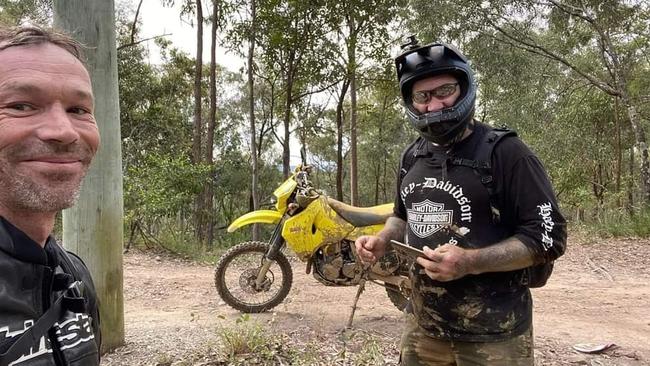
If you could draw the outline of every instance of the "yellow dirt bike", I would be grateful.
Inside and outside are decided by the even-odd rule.
[[[266,311],[280,304],[289,293],[293,279],[292,268],[284,252],[285,247],[291,249],[301,261],[306,262],[306,273],[312,272],[317,281],[329,286],[350,286],[359,285],[363,279],[385,286],[389,298],[396,307],[404,309],[410,292],[410,283],[407,276],[406,265],[394,252],[389,252],[370,268],[364,267],[354,248],[354,242],[359,236],[379,232],[392,212],[393,204],[387,204],[365,208],[354,207],[335,200],[316,190],[310,180],[311,166],[299,165],[293,175],[275,190],[276,210],[260,210],[248,213],[236,219],[228,228],[228,233],[254,223],[275,224],[275,230],[268,243],[250,241],[239,244],[228,250],[218,261],[215,272],[215,283],[218,293],[225,303],[242,312],[255,313]]]

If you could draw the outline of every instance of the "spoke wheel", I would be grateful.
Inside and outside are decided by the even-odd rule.
[[[291,267],[286,257],[282,252],[278,252],[276,259],[272,263],[260,286],[256,286],[256,279],[264,257],[269,247],[266,243],[250,241],[242,243],[228,250],[218,261],[215,271],[215,286],[220,297],[230,306],[237,310],[247,313],[257,313],[267,311],[281,303],[289,293],[293,279]]]

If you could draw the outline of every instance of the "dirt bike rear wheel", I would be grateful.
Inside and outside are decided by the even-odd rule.
[[[247,313],[258,313],[267,311],[280,304],[287,296],[292,285],[293,276],[291,266],[286,257],[281,251],[277,253],[275,260],[272,264],[260,289],[255,288],[254,283],[263,258],[269,248],[268,244],[261,242],[251,241],[236,245],[224,253],[217,263],[215,270],[215,286],[222,300],[235,309]],[[282,278],[277,278],[278,274]]]
[[[409,299],[400,292],[398,287],[390,284],[386,284],[386,291],[387,295],[393,305],[400,310],[405,310],[403,309],[407,306]]]

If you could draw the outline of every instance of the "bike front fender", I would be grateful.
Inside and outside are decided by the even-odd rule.
[[[282,217],[282,213],[272,210],[259,210],[251,212],[241,216],[231,223],[227,230],[230,233],[240,228],[248,225],[257,223],[270,224],[276,224],[280,221]]]

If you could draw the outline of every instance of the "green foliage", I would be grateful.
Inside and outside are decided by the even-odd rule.
[[[280,338],[270,333],[258,323],[250,319],[250,315],[244,314],[237,319],[234,327],[224,327],[219,330],[219,336],[223,345],[223,351],[230,361],[235,363],[242,362],[242,358],[246,359],[249,364],[264,364],[270,361],[275,361],[276,349],[279,345]]]
[[[342,84],[354,69],[357,77],[357,122],[359,193],[363,207],[393,201],[399,153],[416,136],[404,115],[390,57],[401,37],[414,29],[422,41],[444,41],[458,45],[469,57],[477,73],[479,96],[476,118],[488,123],[513,127],[545,164],[567,217],[608,235],[644,235],[645,213],[627,214],[640,203],[640,156],[627,108],[585,75],[614,88],[617,80],[600,49],[600,36],[593,24],[610,36],[630,98],[642,119],[641,125],[648,129],[650,88],[650,8],[643,2],[562,0],[557,4],[583,7],[594,19],[592,24],[544,0],[535,2],[520,0],[407,1],[311,1],[275,0],[257,3],[256,18],[252,20],[249,1],[216,2],[223,11],[221,27],[226,46],[241,56],[247,55],[249,37],[255,29],[254,76],[254,109],[259,167],[259,193],[262,209],[271,207],[272,193],[282,181],[283,145],[287,134],[307,149],[309,163],[315,165],[314,183],[323,191],[336,195],[337,153],[336,106]],[[249,227],[230,234],[224,230],[235,218],[251,210],[251,169],[248,91],[243,74],[218,69],[217,123],[213,166],[191,163],[194,60],[159,38],[163,62],[152,66],[145,48],[139,44],[119,49],[120,101],[123,141],[127,233],[133,232],[134,244],[158,245],[187,256],[207,258],[216,254],[194,242],[196,197],[206,185],[212,186],[216,251],[250,238]],[[349,194],[350,103],[346,99],[342,105],[343,123],[342,164],[344,200]],[[118,44],[130,43],[132,11],[118,10]],[[525,45],[521,40],[563,56],[565,64]],[[193,2],[183,1],[183,16],[193,21]],[[203,99],[204,121],[208,121],[208,97]],[[271,227],[263,227],[262,238],[268,238]],[[208,96],[207,71],[202,88]]]
[[[0,0],[0,24],[5,25],[10,25],[15,26],[20,25],[26,22],[47,26],[51,24],[52,14],[52,0]]]
[[[650,237],[650,209],[646,208],[635,214],[630,215],[629,213],[622,210],[610,210],[605,212],[594,222],[588,224],[589,231],[601,237]]]
[[[149,215],[163,217],[180,211],[191,204],[194,197],[209,180],[208,175],[210,166],[191,164],[188,157],[177,157],[154,154],[145,155],[141,163],[136,166],[130,166],[125,177],[125,194],[127,206],[138,212],[145,212]]]
[[[417,135],[405,117],[403,108],[400,102],[401,97],[392,79],[393,67],[386,67],[369,76],[375,81],[370,83],[359,103],[360,108],[358,118],[359,138],[359,160],[365,162],[359,166],[359,174],[362,178],[359,183],[360,203],[367,206],[393,202],[396,191],[395,182],[400,157],[403,150]]]
[[[632,95],[647,94],[647,77],[650,64],[646,56],[650,34],[650,7],[644,2],[602,1],[538,1],[503,0],[486,2],[474,0],[431,2],[410,0],[413,17],[408,24],[426,41],[440,40],[457,44],[471,59],[478,75],[479,89],[478,118],[496,125],[505,124],[515,129],[544,162],[569,219],[599,222],[605,211],[609,220],[628,210],[623,206],[636,204],[622,197],[639,198],[640,184],[632,184],[641,167],[638,140],[639,128],[632,128],[629,119],[629,105],[617,104],[608,87],[620,88],[621,77],[627,80],[626,91]],[[647,118],[647,104],[633,99],[631,103]],[[604,42],[612,42],[607,54],[603,54]],[[648,129],[647,121],[640,124]],[[597,214],[582,215],[583,211]]]

